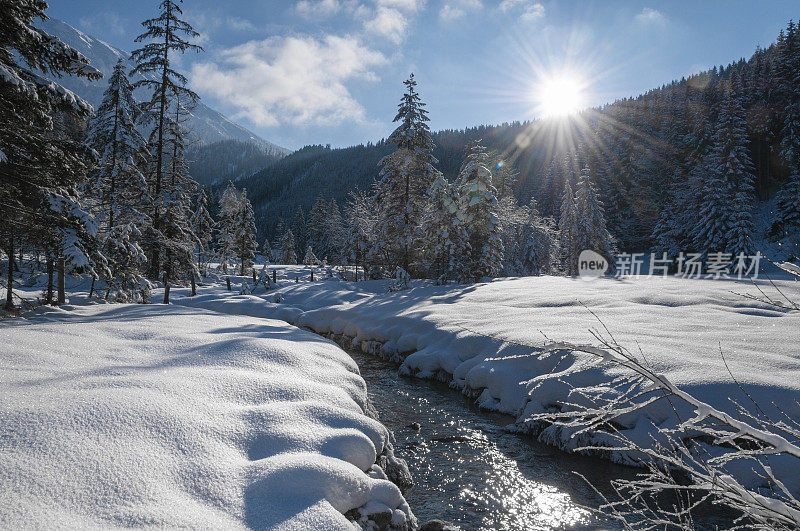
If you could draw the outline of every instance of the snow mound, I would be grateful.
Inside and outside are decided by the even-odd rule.
[[[398,529],[416,522],[399,489],[375,464],[388,448],[389,435],[385,427],[366,415],[367,390],[353,360],[333,343],[279,321],[222,315],[199,309],[177,306],[96,305],[72,310],[41,310],[30,319],[6,320],[0,328],[0,476],[0,529],[141,527],[347,529],[357,524],[344,513],[367,515],[382,511]]]
[[[387,281],[288,283],[262,297],[259,313],[265,316],[296,316],[289,321],[322,334],[353,337],[353,346],[401,361],[401,373],[444,380],[476,399],[482,407],[515,415],[522,429],[538,428],[529,418],[575,400],[571,393],[575,386],[604,392],[623,369],[597,366],[585,354],[547,355],[527,345],[542,347],[556,342],[580,345],[597,343],[592,331],[611,332],[617,342],[644,359],[647,365],[693,396],[719,410],[734,414],[733,399],[745,405],[750,403],[739,383],[767,414],[779,418],[782,410],[792,418],[800,418],[800,312],[782,309],[756,299],[766,294],[780,300],[776,288],[790,296],[797,293],[797,282],[784,280],[747,282],[725,280],[665,278],[600,279],[590,282],[561,277],[530,277],[467,285],[434,286],[417,280],[402,292],[387,293]],[[647,446],[658,427],[672,429],[678,420],[668,403],[662,401],[621,419],[626,437]],[[597,432],[589,439],[573,439],[571,431],[552,427],[538,434],[542,441],[570,450],[586,444],[609,444],[603,433]],[[800,470],[795,462],[781,468],[781,476],[792,491],[800,494]],[[748,485],[759,488],[762,480],[745,470],[739,476],[749,476]],[[630,455],[611,454],[612,459],[628,463]],[[208,289],[223,298],[226,294],[213,287]]]

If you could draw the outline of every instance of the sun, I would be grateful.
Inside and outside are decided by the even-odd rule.
[[[536,92],[536,97],[539,113],[547,117],[558,117],[577,113],[585,107],[584,94],[584,84],[579,77],[571,73],[559,73],[544,77],[540,82]]]

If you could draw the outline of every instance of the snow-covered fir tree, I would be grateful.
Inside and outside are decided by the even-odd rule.
[[[406,91],[398,107],[398,112],[393,121],[400,123],[387,141],[398,148],[380,161],[380,179],[375,188],[377,219],[375,244],[370,251],[370,260],[391,272],[399,266],[412,274],[419,266],[418,230],[426,199],[426,193],[436,174],[434,164],[438,161],[432,156],[433,143],[428,124],[429,120],[425,106],[416,90],[416,81],[413,74],[405,81]]]
[[[457,268],[459,279],[463,281],[478,281],[484,277],[496,276],[500,270],[503,260],[503,246],[500,234],[501,227],[496,212],[497,205],[496,190],[492,183],[492,174],[488,166],[488,158],[486,150],[478,140],[469,145],[458,177],[460,218],[463,222],[466,239],[459,251]]]
[[[282,236],[280,242],[280,263],[285,264],[297,264],[297,259],[295,237],[291,230],[286,230]]]
[[[319,261],[313,251],[312,247],[309,245],[306,250],[306,252],[303,261],[303,265],[319,265]]]
[[[87,195],[93,199],[98,216],[102,219],[100,234],[102,242],[102,251],[108,260],[108,267],[111,277],[106,279],[107,285],[114,290],[114,300],[123,301],[128,297],[147,303],[142,286],[149,285],[140,277],[147,260],[142,260],[144,254],[140,245],[143,231],[149,226],[150,220],[144,209],[147,198],[147,185],[144,172],[149,154],[146,141],[137,128],[141,110],[133,95],[133,89],[126,75],[124,63],[121,59],[115,66],[104,95],[95,117],[90,123],[89,142],[101,156],[98,166],[87,183]],[[131,256],[123,255],[127,251]]]
[[[366,272],[368,254],[374,245],[375,227],[377,223],[374,205],[374,196],[361,191],[350,191],[346,207],[346,232],[344,240],[344,263],[355,266],[356,270],[360,267],[364,267]]]
[[[795,231],[800,228],[800,30],[791,20],[777,58],[778,93],[786,103],[782,110],[780,154],[789,172],[786,182],[778,193],[777,208],[777,221],[782,225],[781,229]]]
[[[240,197],[234,221],[235,227],[233,236],[234,242],[234,251],[240,262],[240,275],[245,275],[247,271],[253,267],[255,255],[257,251],[258,246],[256,238],[256,230],[254,216],[252,206],[247,197],[247,190],[243,189]]]
[[[606,258],[610,265],[614,263],[613,257],[615,248],[615,242],[606,225],[604,208],[589,168],[585,167],[581,172],[580,178],[577,184],[575,203],[577,224],[574,235],[577,253],[587,249],[597,252]]]
[[[558,270],[559,257],[558,234],[551,218],[542,217],[538,210],[535,199],[532,199],[528,207],[523,210],[527,215],[525,222],[518,229],[518,251],[508,258],[513,261],[508,268],[516,275],[535,275],[552,274]]]
[[[87,161],[93,160],[82,141],[54,134],[54,116],[57,110],[69,120],[82,121],[90,115],[92,108],[88,103],[41,74],[56,79],[65,74],[96,80],[102,77],[81,54],[58,39],[33,25],[37,19],[46,19],[47,3],[27,0],[6,0],[0,10],[0,139],[0,245],[9,259],[6,277],[6,309],[13,309],[14,257],[17,249],[24,241],[39,246],[45,234],[62,233],[61,244],[68,234],[85,233],[77,224],[87,221],[86,216],[75,216],[78,200],[75,191],[86,177]]]
[[[169,290],[168,286],[176,265],[183,265],[188,240],[188,220],[184,218],[183,210],[188,204],[176,182],[167,187],[165,181],[169,165],[170,151],[168,144],[170,121],[175,129],[180,129],[180,119],[170,119],[171,108],[179,116],[182,108],[198,100],[198,95],[186,87],[187,79],[172,67],[176,55],[191,51],[202,51],[201,47],[189,41],[199,35],[188,22],[182,20],[181,0],[163,0],[158,4],[159,16],[141,22],[145,31],[134,40],[138,42],[150,41],[133,52],[131,58],[137,64],[130,74],[142,76],[133,86],[151,91],[151,99],[145,103],[146,123],[152,127],[151,141],[152,169],[152,209],[153,229],[150,242],[151,254],[150,274],[155,277],[162,276],[165,282],[165,302],[168,301]],[[174,249],[163,249],[169,243]],[[165,227],[166,222],[172,226]]]
[[[115,66],[102,100],[90,125],[89,141],[92,146],[101,156],[97,169],[92,173],[91,180],[92,193],[98,197],[106,228],[110,231],[122,215],[126,222],[131,219],[131,215],[141,207],[147,187],[146,179],[143,172],[148,156],[147,143],[137,127],[141,110],[133,95],[133,88],[127,77],[124,62],[120,59]]]
[[[180,94],[175,94],[170,119],[167,124],[164,146],[168,149],[166,160],[167,164],[162,187],[162,195],[154,200],[161,206],[162,220],[154,232],[163,252],[161,265],[162,269],[161,278],[164,284],[164,304],[169,302],[170,283],[178,279],[188,278],[193,282],[199,273],[194,256],[196,237],[193,233],[191,219],[193,215],[191,199],[195,194],[198,186],[188,173],[188,163],[186,159],[186,149],[187,143],[183,126],[183,122],[188,111],[181,103]]]
[[[461,203],[459,199],[458,190],[440,172],[436,177],[428,190],[429,202],[423,216],[422,229],[422,235],[424,242],[424,263],[430,277],[443,280],[456,278],[459,272],[457,268],[460,254],[468,248],[469,244],[464,224],[461,218]]]
[[[207,266],[209,261],[214,254],[213,244],[214,242],[214,229],[217,225],[208,210],[208,199],[206,194],[205,187],[201,187],[198,195],[195,209],[191,220],[193,232],[196,238],[197,246],[197,259],[198,267],[202,272]]]
[[[306,247],[309,240],[309,228],[303,208],[302,206],[297,209],[291,225],[292,231],[295,236],[296,245],[298,249],[303,249]]]
[[[581,251],[579,244],[578,212],[572,187],[570,181],[566,180],[564,183],[558,228],[559,246],[563,267],[569,276],[574,276],[578,274],[578,258]]]
[[[751,241],[753,229],[752,220],[754,205],[752,164],[747,151],[747,134],[744,109],[741,104],[741,94],[738,79],[733,78],[721,105],[715,129],[713,148],[705,162],[706,174],[698,218],[693,234],[695,248],[701,252],[719,252],[751,254],[754,250]]]
[[[151,291],[151,283],[144,277],[143,273],[147,260],[146,256],[138,242],[142,235],[134,223],[114,224],[107,236],[104,247],[104,253],[107,258],[113,273],[107,283],[106,299],[116,302],[135,302],[148,303]]]
[[[227,273],[236,254],[235,247],[236,218],[239,208],[239,193],[231,181],[229,181],[228,185],[221,195],[219,201],[219,227],[217,247],[217,259],[219,263],[218,267],[222,272]]]

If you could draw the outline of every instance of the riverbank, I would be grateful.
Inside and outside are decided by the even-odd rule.
[[[43,308],[18,319],[4,320],[0,325],[0,486],[5,498],[0,507],[0,528],[203,527],[207,528],[348,529],[373,522],[396,529],[412,528],[417,523],[399,488],[386,477],[402,475],[402,465],[393,457],[388,429],[369,415],[366,387],[353,360],[334,343],[280,321],[221,314],[182,306],[97,304],[77,307]]]
[[[800,354],[800,312],[785,311],[751,298],[776,289],[766,280],[757,285],[723,280],[666,278],[602,279],[590,282],[556,276],[498,280],[483,284],[439,286],[414,282],[409,290],[387,293],[387,281],[351,282],[335,281],[284,283],[277,289],[252,295],[233,295],[214,286],[204,288],[196,298],[175,299],[177,303],[208,307],[219,311],[283,319],[327,336],[352,338],[352,346],[398,361],[401,373],[442,380],[477,400],[483,408],[513,415],[520,430],[528,430],[543,441],[569,451],[586,444],[606,445],[608,435],[601,430],[575,437],[570,429],[542,426],[530,418],[572,400],[576,386],[591,393],[606,393],[621,370],[595,364],[589,356],[573,352],[560,356],[546,355],[526,345],[543,346],[556,342],[596,343],[591,331],[610,332],[615,340],[643,358],[650,367],[696,397],[721,410],[733,412],[732,398],[747,403],[743,388],[768,415],[780,409],[792,418],[800,417]],[[647,446],[658,428],[668,429],[693,412],[686,404],[678,404],[679,415],[663,400],[621,418],[618,428],[632,441]],[[788,489],[800,493],[800,475],[796,461],[773,458]],[[760,488],[763,479],[745,466],[735,472],[749,487]],[[632,462],[628,452],[605,452],[603,456],[622,463]],[[789,294],[796,293],[796,283],[776,280],[774,285]],[[289,266],[288,277],[302,268]]]

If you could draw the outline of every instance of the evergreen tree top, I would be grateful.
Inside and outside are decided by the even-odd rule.
[[[170,52],[184,53],[188,51],[202,52],[204,48],[188,40],[200,36],[188,22],[178,19],[182,12],[180,5],[183,0],[163,0],[158,7],[160,11],[159,16],[142,22],[145,32],[136,37],[135,42],[152,41],[132,52],[131,59],[138,65],[131,71],[131,75],[141,74],[144,78],[135,83],[134,88],[143,86],[170,92],[171,94],[188,96],[193,102],[199,99],[198,95],[186,87],[187,78],[170,67]]]
[[[398,111],[393,121],[401,123],[390,136],[387,141],[394,144],[400,149],[406,149],[420,151],[429,151],[433,149],[433,142],[428,124],[429,119],[425,106],[416,90],[417,83],[413,73],[404,83],[406,90],[398,106]]]

